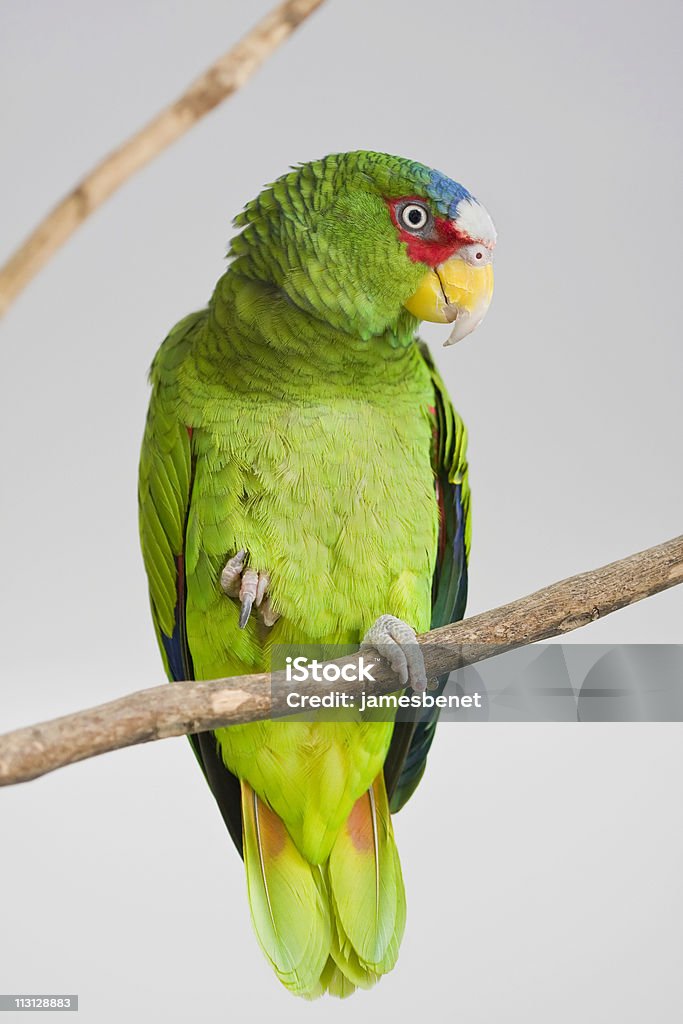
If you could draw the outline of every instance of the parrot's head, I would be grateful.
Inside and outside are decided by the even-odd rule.
[[[488,212],[465,188],[439,172],[409,160],[384,154],[361,151],[333,155],[298,167],[264,190],[234,222],[243,229],[230,248],[235,271],[270,283],[306,312],[365,339],[422,320],[454,324],[447,345],[460,340],[476,328],[487,312],[493,292],[493,254],[497,235]]]

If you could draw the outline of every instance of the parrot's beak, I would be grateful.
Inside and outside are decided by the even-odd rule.
[[[461,258],[455,256],[426,273],[416,292],[405,302],[405,306],[417,319],[441,323],[453,323],[454,327],[445,345],[455,344],[473,331],[482,321],[489,307],[493,292],[493,268],[490,262],[483,266],[473,266]]]

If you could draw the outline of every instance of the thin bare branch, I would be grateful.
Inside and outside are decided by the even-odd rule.
[[[0,317],[11,303],[83,221],[132,175],[180,137],[202,117],[243,86],[274,50],[289,37],[300,24],[322,4],[324,0],[285,0],[264,18],[233,48],[217,60],[173,103],[161,112],[123,144],[103,159],[41,222],[0,271]]]
[[[150,741],[290,713],[286,703],[287,688],[281,675],[260,674],[207,681],[187,681],[141,691],[103,705],[0,736],[0,786],[30,780],[60,767],[119,748]],[[621,608],[683,582],[683,535],[660,545],[595,570],[561,581],[514,602],[420,636],[428,675],[432,677],[486,657],[569,632]],[[344,683],[345,692],[389,693],[396,689],[396,679],[381,661],[374,670],[375,685]],[[330,685],[307,683],[307,693],[326,693]],[[337,663],[357,662],[357,655]]]

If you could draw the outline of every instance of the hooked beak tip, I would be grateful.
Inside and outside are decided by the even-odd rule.
[[[417,290],[403,305],[418,319],[452,324],[453,328],[446,345],[453,345],[475,329],[483,319],[491,300],[493,289],[493,271],[490,262],[482,266],[473,266],[464,259],[456,255],[425,274]]]
[[[448,338],[444,341],[443,346],[448,347],[457,343],[473,332],[480,325],[484,318],[484,315],[477,316],[457,308],[453,306],[456,310],[455,316],[451,322],[454,326]]]

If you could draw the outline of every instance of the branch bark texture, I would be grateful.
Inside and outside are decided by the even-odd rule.
[[[164,685],[132,694],[109,703],[0,736],[0,786],[33,779],[63,766],[116,749],[160,739],[291,713],[285,701],[289,690],[281,674],[267,673],[206,681],[188,681]],[[683,582],[683,535],[603,567],[554,584],[508,604],[422,635],[418,640],[423,649],[428,678],[489,657],[572,631],[623,607]],[[376,663],[375,684],[355,683],[356,692],[390,693],[396,689],[396,679],[384,661]],[[307,693],[327,693],[329,684],[307,683]],[[358,661],[355,656],[339,660],[337,664]],[[344,689],[350,693],[355,685],[346,683]]]
[[[275,8],[250,31],[238,44],[209,67],[176,101],[166,108],[118,148],[105,157],[41,222],[0,271],[0,316],[80,224],[130,177],[180,137],[201,118],[242,87],[278,46],[285,41],[302,22],[322,4],[323,0],[287,0]]]

